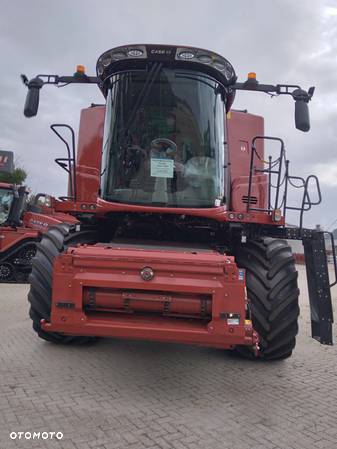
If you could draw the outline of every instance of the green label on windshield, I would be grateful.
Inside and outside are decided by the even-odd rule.
[[[174,162],[172,159],[158,158],[151,158],[151,177],[169,178],[173,178],[174,172]]]

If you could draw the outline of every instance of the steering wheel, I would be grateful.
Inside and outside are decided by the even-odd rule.
[[[161,145],[163,147],[160,149],[163,149],[167,151],[169,149],[171,150],[168,155],[173,156],[177,153],[177,148],[178,150],[177,144],[171,140],[166,138],[157,138],[151,141],[151,147],[157,147]]]

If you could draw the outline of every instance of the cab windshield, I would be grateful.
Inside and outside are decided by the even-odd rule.
[[[147,205],[173,207],[213,207],[222,204],[224,197],[224,143],[225,117],[222,90],[216,80],[200,72],[164,68],[155,72],[132,71],[111,76],[107,102],[104,136],[102,177],[102,197],[107,201]]]
[[[13,193],[12,189],[0,188],[0,225],[4,223],[8,218],[11,206],[13,199]]]

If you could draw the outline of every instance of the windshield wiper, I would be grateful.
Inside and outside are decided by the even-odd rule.
[[[201,78],[206,78],[204,79],[214,82],[212,83],[216,83],[222,87],[225,88],[225,86],[217,80],[205,74],[199,73],[201,74],[194,74],[190,72],[175,72],[175,77],[177,78],[181,78],[190,79],[196,81],[198,81],[210,87],[215,90],[216,90],[218,86],[215,86],[209,83],[203,79]]]
[[[123,133],[121,145],[124,146],[127,132],[132,126],[134,122],[136,115],[138,111],[142,106],[144,102],[148,96],[151,90],[153,83],[156,79],[162,67],[163,63],[154,63],[149,72],[146,79],[142,89],[138,96],[130,115],[129,119],[125,127],[121,129]]]

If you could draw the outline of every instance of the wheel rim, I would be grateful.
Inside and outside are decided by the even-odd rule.
[[[22,250],[14,260],[13,263],[16,265],[26,265],[31,266],[32,264],[32,260],[36,254],[36,247],[34,246]]]
[[[13,277],[14,271],[12,266],[8,263],[4,263],[0,264],[0,281],[2,281],[2,282],[11,280]]]
[[[22,259],[24,259],[27,263],[31,264],[34,257],[36,253],[36,247],[32,247],[27,249],[23,252]]]

